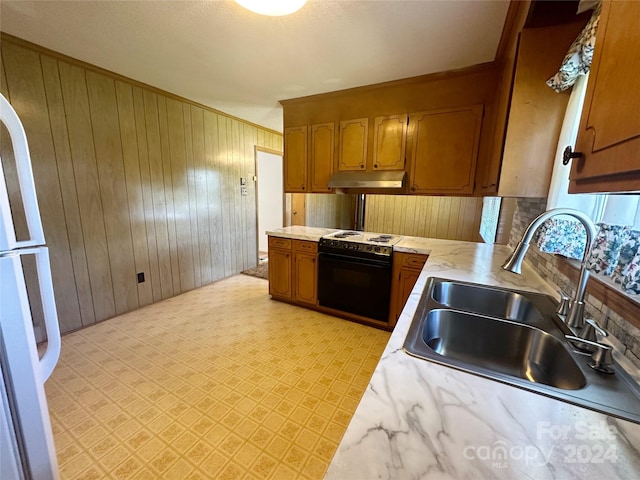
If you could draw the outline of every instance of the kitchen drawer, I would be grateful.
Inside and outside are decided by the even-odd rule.
[[[422,269],[429,255],[411,254],[396,254],[394,260],[399,260],[401,263],[401,268]]]
[[[294,240],[293,245],[295,252],[317,253],[318,249],[318,243],[311,241],[306,241]]]
[[[291,250],[292,246],[292,240],[287,238],[275,237],[269,236],[269,247],[272,248],[277,248],[282,249]]]

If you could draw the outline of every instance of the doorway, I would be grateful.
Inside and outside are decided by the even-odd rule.
[[[258,255],[259,263],[266,259],[268,248],[268,240],[266,231],[284,227],[285,220],[284,208],[285,200],[283,185],[283,158],[281,152],[256,147],[256,184]]]

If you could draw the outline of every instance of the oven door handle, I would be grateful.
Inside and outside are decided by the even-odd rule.
[[[324,259],[334,262],[353,263],[361,264],[369,266],[384,268],[391,268],[391,261],[380,260],[368,258],[363,258],[345,255],[341,255],[332,253],[321,252],[318,254],[320,262]]]

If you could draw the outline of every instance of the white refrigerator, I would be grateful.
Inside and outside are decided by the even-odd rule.
[[[45,243],[36,195],[33,174],[25,131],[16,113],[4,96],[0,95],[0,120],[9,132],[13,155],[7,155],[6,162],[0,161],[0,480],[25,479],[46,480],[59,478],[58,468],[44,387],[44,383],[51,374],[59,358],[61,343],[52,282],[48,250]],[[47,348],[40,357],[37,349],[23,265],[24,259],[30,256],[35,259],[40,295],[47,338]],[[19,185],[20,195],[10,205],[5,171],[8,164]],[[28,232],[17,239],[12,211],[24,216]],[[2,152],[11,152],[8,145],[2,145]]]

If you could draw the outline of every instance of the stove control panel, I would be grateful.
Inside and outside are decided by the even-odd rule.
[[[319,242],[319,247],[322,247],[331,249],[348,251],[371,254],[372,255],[381,255],[388,256],[392,255],[393,247],[386,245],[376,245],[352,242],[328,238],[321,238]]]

